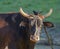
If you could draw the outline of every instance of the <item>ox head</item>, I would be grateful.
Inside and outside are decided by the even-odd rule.
[[[30,38],[31,41],[35,42],[39,41],[40,33],[41,33],[41,29],[43,24],[43,20],[47,17],[51,15],[52,11],[52,9],[50,9],[50,10],[47,14],[43,15],[40,14],[34,11],[33,10],[34,14],[32,16],[30,13],[30,15],[26,13],[21,9],[23,8],[20,8],[20,13],[25,17],[29,19],[29,26]],[[45,24],[45,23],[44,22],[44,24]]]

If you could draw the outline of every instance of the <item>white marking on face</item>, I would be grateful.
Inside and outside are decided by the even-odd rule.
[[[30,38],[31,41],[36,42],[40,40],[40,36],[42,25],[43,24],[42,21],[43,21],[42,18],[38,17],[37,16],[37,20],[36,18],[34,25],[35,23],[36,28],[35,26],[36,30],[34,34],[35,35],[31,35]]]

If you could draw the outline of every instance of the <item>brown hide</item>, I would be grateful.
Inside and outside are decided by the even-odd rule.
[[[23,21],[24,23],[24,27],[27,22],[26,28],[27,26],[28,28],[28,21],[27,23],[28,19],[24,17],[19,13],[7,13],[5,14],[0,14],[0,49],[5,49],[5,48],[7,45],[9,49],[14,49],[12,48],[19,49],[34,49],[34,47],[35,43],[30,41],[29,39],[30,39],[28,35],[29,35],[29,32],[26,30],[22,32],[22,35],[20,32],[22,31],[18,29],[21,29],[19,27],[19,23]],[[18,34],[20,33],[20,35]]]
[[[19,13],[7,13],[5,14],[0,14],[0,49],[4,49],[7,45],[9,49],[34,49],[35,42],[32,42],[30,39],[30,34],[28,33],[30,33],[28,28],[29,22],[28,21],[30,20],[24,17]],[[47,22],[43,22],[44,25],[48,27],[53,27],[53,24],[48,22],[47,24]],[[19,26],[21,25],[19,25],[23,20],[24,24],[23,22],[24,25],[22,26],[27,27],[22,30],[21,29]]]
[[[8,25],[9,24],[2,19],[0,19],[0,28],[2,28]]]

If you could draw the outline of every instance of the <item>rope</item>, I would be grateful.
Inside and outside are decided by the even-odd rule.
[[[51,47],[51,49],[55,49],[53,47],[53,42],[46,29],[46,26],[44,26],[44,28],[46,35],[48,39],[48,41]]]

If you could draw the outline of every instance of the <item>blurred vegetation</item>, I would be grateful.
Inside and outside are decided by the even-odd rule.
[[[34,10],[39,11],[43,11],[42,15],[43,14],[44,14],[48,12],[50,8],[53,8],[53,12],[51,16],[48,18],[46,18],[46,21],[50,21],[58,23],[60,22],[60,0],[0,0],[0,13],[13,12],[19,12],[19,8],[22,7],[24,11],[31,14],[32,13],[34,13],[32,11]]]

